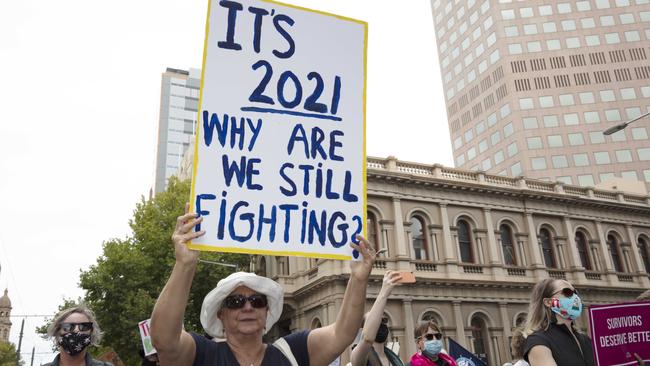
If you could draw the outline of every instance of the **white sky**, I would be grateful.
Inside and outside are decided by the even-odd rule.
[[[82,296],[78,287],[79,271],[96,262],[103,240],[129,235],[128,221],[141,195],[147,196],[152,185],[161,75],[167,67],[184,69],[201,67],[207,2],[180,0],[124,0],[102,1],[74,0],[22,0],[0,2],[0,135],[0,290],[8,287],[13,307],[12,314],[52,314],[65,297]],[[367,116],[367,151],[368,155],[453,166],[429,0],[285,0],[290,3],[367,21],[369,25]],[[31,347],[36,346],[35,365],[51,361],[49,344],[35,336],[34,327],[43,323],[42,318],[27,318],[22,350],[29,366]],[[21,318],[12,318],[13,326],[10,340],[17,344]]]

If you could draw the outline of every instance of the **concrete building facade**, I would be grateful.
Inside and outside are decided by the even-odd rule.
[[[645,182],[646,190],[650,188],[650,118],[645,118],[610,136],[602,135],[605,129],[650,112],[650,0],[525,1],[503,0],[431,0],[449,125],[456,167],[508,176],[523,176],[593,187],[616,177]]]
[[[11,311],[12,307],[10,299],[8,296],[8,289],[4,289],[4,295],[0,299],[0,342],[9,343],[9,338],[11,330],[12,323],[10,319],[11,315]]]
[[[526,318],[532,286],[540,280],[548,277],[568,280],[578,289],[586,305],[630,301],[650,286],[650,197],[523,178],[512,178],[478,172],[386,159],[368,158],[368,237],[379,248],[387,248],[388,252],[376,261],[368,288],[366,310],[370,308],[379,291],[385,270],[409,270],[415,273],[417,281],[414,285],[397,287],[392,293],[385,310],[393,340],[402,359],[407,360],[415,351],[413,331],[420,321],[433,319],[441,326],[445,339],[452,338],[482,357],[492,365],[500,365],[510,359],[509,342],[513,329]],[[349,273],[349,264],[341,261],[287,257],[253,256],[251,270],[277,280],[285,288],[285,305],[283,315],[270,334],[270,338],[300,329],[315,328],[334,322],[340,309]],[[579,324],[587,332],[586,308]],[[350,360],[348,351],[342,355],[342,363]]]
[[[168,178],[173,175],[177,175],[184,155],[191,142],[193,142],[196,126],[200,81],[200,69],[181,70],[168,68],[162,75],[160,108],[157,143],[155,175],[153,189],[155,193],[162,191],[166,188]]]

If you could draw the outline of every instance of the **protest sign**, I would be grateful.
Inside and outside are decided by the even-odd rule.
[[[150,332],[150,319],[148,319],[138,323],[139,329],[144,351],[144,355],[147,356],[157,353],[156,349],[153,347]]]
[[[634,356],[635,352],[646,362],[650,361],[650,302],[629,303],[608,305],[594,305],[590,307],[590,327],[595,359],[597,365],[617,366],[622,365],[636,365],[637,361]]]
[[[348,245],[356,233],[362,233],[365,220],[365,88],[367,24],[360,21],[270,1],[209,1],[190,202],[192,210],[204,218],[196,230],[206,230],[205,235],[191,242],[190,248],[214,251],[346,259],[358,256]]]

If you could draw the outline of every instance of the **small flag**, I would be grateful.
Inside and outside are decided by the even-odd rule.
[[[457,342],[450,338],[448,338],[449,344],[449,355],[455,359],[458,366],[487,366],[487,364],[472,353],[457,343]]]

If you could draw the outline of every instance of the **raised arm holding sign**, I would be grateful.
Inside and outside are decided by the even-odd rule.
[[[281,286],[270,279],[249,273],[237,272],[220,281],[212,292],[205,297],[201,312],[201,322],[207,333],[214,337],[223,337],[227,341],[218,343],[197,334],[191,334],[182,329],[184,310],[186,306],[199,252],[188,248],[187,244],[190,239],[200,237],[204,232],[194,232],[193,228],[203,220],[192,213],[187,213],[179,218],[172,238],[175,246],[176,263],[168,281],[156,302],[151,321],[151,335],[161,363],[168,365],[206,365],[215,366],[239,364],[243,366],[292,366],[290,359],[283,350],[281,344],[267,345],[262,342],[262,337],[278,319],[282,310],[283,292]],[[298,365],[328,365],[342,353],[353,341],[361,322],[364,309],[367,283],[376,255],[372,245],[359,236],[359,245],[349,244],[361,254],[361,261],[350,261],[351,273],[341,306],[335,323],[315,330],[298,332],[282,338]]]

